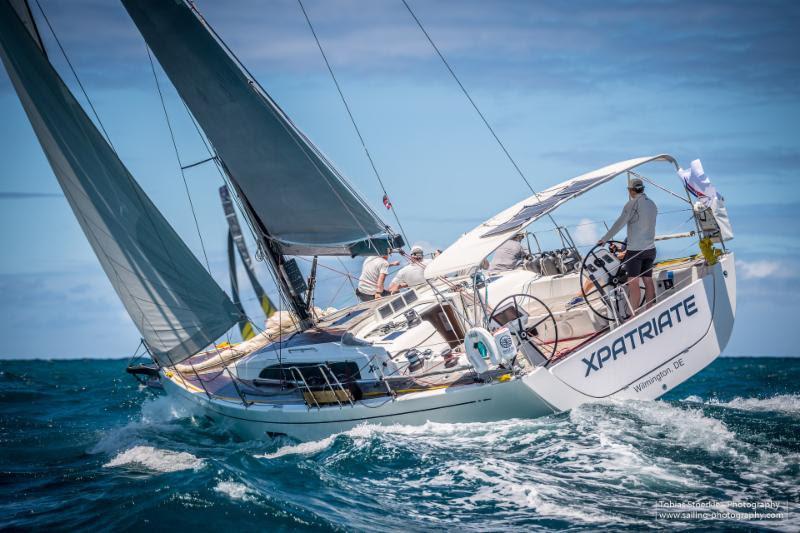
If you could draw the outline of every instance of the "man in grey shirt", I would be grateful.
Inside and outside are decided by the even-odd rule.
[[[655,288],[652,276],[652,269],[656,255],[655,242],[655,232],[657,213],[657,206],[644,192],[644,185],[642,180],[638,178],[633,178],[629,181],[628,190],[630,199],[624,207],[622,213],[605,235],[597,243],[602,244],[618,233],[623,226],[627,226],[627,239],[624,265],[629,278],[627,284],[629,297],[634,314],[638,311],[640,300],[639,278],[641,277],[645,286],[645,298],[646,308],[650,308],[655,302]]]
[[[521,243],[525,235],[521,232],[514,235],[500,246],[495,252],[489,266],[489,271],[500,272],[513,270],[520,266],[527,254]]]

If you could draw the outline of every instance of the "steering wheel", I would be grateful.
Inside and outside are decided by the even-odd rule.
[[[617,247],[625,248],[625,243],[618,241],[607,241],[603,244],[597,244],[586,253],[581,264],[581,270],[579,278],[583,299],[592,311],[601,318],[610,322],[615,319],[600,311],[593,305],[586,291],[586,280],[590,281],[600,295],[599,299],[603,304],[607,310],[611,304],[609,297],[612,291],[628,281],[628,275],[625,271],[625,260],[619,260],[620,264],[614,267],[607,264],[600,255],[600,250],[605,250],[606,244],[609,244],[607,252],[616,256]],[[643,305],[646,297],[643,290],[642,283],[639,279],[641,299],[637,308]],[[592,268],[596,273],[593,279],[587,271],[592,272]],[[602,283],[597,279],[602,278]]]
[[[615,320],[593,306],[587,294],[585,281],[589,280],[600,295],[599,299],[604,304],[606,309],[610,306],[609,295],[612,290],[624,284],[627,280],[627,275],[624,270],[622,260],[616,267],[608,265],[599,254],[601,249],[615,256],[615,251],[611,246],[624,248],[625,244],[619,241],[610,240],[602,244],[597,244],[586,253],[581,264],[579,279],[582,297],[590,309],[599,317],[609,322]],[[607,251],[605,245],[610,245]]]
[[[507,321],[503,325],[517,321],[517,336],[520,341],[527,343],[547,361],[546,366],[551,362],[557,352],[558,340],[558,330],[556,321],[548,306],[541,300],[529,294],[520,293],[510,295],[502,299],[493,309],[489,317],[490,321],[495,319],[501,310],[505,311],[504,307],[510,299],[513,303],[513,308],[517,318]],[[531,325],[523,324],[522,315],[528,316],[528,312],[522,304],[527,300],[532,300],[544,309],[547,315]],[[540,336],[539,327],[546,322],[553,323],[554,341],[535,340]],[[546,347],[552,341],[552,349],[548,351]]]

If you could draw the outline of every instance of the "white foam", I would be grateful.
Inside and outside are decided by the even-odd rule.
[[[234,500],[250,501],[254,500],[252,492],[247,486],[241,483],[229,481],[220,481],[214,488],[215,491],[225,495]]]
[[[691,395],[683,399],[684,402],[697,403],[702,403],[705,401],[699,396],[695,395]]]
[[[335,435],[333,435],[317,441],[311,441],[305,442],[295,445],[289,445],[279,448],[276,452],[256,455],[254,457],[259,458],[274,459],[288,455],[296,454],[307,455],[317,453],[329,447],[333,442]]]
[[[145,400],[141,405],[142,422],[152,424],[166,423],[178,419],[194,416],[197,412],[195,407],[179,400],[172,396],[163,395],[156,398]]]
[[[103,467],[140,466],[150,471],[165,473],[191,469],[197,470],[204,466],[204,461],[187,452],[178,452],[139,445],[119,453]]]
[[[162,396],[156,398],[144,400],[141,405],[141,417],[137,420],[133,420],[123,426],[114,428],[108,431],[103,432],[98,442],[87,451],[91,453],[103,453],[110,454],[134,446],[147,444],[145,434],[152,431],[163,434],[182,430],[180,426],[172,423],[177,419],[193,416],[193,411],[172,397]]]
[[[732,444],[737,438],[722,421],[706,416],[701,409],[678,407],[663,401],[623,401],[615,404],[618,408],[634,416],[636,420],[629,420],[616,416],[605,419],[611,422],[606,429],[610,436],[624,436],[631,444],[635,444],[629,437],[659,439],[666,437],[670,443],[692,448],[698,448],[714,453],[729,452],[737,456]],[[573,411],[579,416],[582,412],[582,407]],[[605,412],[604,417],[610,416]]]
[[[714,405],[741,410],[757,412],[780,412],[793,414],[800,413],[800,395],[787,394],[785,395],[778,395],[767,398],[744,398],[738,397],[726,402],[721,402],[717,400],[712,400],[707,403]]]
[[[422,425],[406,425],[396,424],[388,425],[370,424],[364,423],[344,432],[335,434],[317,441],[309,441],[294,445],[283,446],[273,453],[253,455],[257,458],[273,459],[292,454],[309,455],[322,451],[331,446],[337,436],[346,436],[356,441],[356,447],[365,442],[377,438],[387,442],[396,441],[405,437],[411,437],[418,441],[415,437],[436,435],[436,439],[427,439],[428,444],[439,443],[445,443],[450,447],[458,443],[460,437],[474,445],[477,439],[486,444],[486,440],[494,440],[502,438],[505,432],[498,430],[504,426],[505,422],[497,422],[489,426],[485,424],[471,423],[440,423],[428,422]]]
[[[586,511],[581,510],[568,498],[564,498],[564,492],[550,479],[545,479],[539,471],[522,468],[517,464],[491,459],[478,464],[454,464],[450,466],[450,472],[458,477],[481,485],[472,495],[455,500],[468,509],[474,510],[484,502],[509,510],[517,509],[521,506],[534,510],[538,515],[572,520],[584,523],[594,523],[614,521],[618,523],[631,523],[632,521],[607,515],[596,508],[586,507]]]

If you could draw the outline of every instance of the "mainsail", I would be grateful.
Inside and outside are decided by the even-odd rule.
[[[0,55],[34,130],[69,203],[108,277],[158,363],[170,366],[198,352],[228,330],[240,317],[236,307],[206,271],[140,187],[99,132],[47,59],[15,9],[8,0],[0,0]]]
[[[333,166],[294,125],[278,106],[229,52],[192,6],[184,1],[140,0],[123,0],[123,4],[170,79],[215,148],[239,194],[245,196],[245,203],[258,220],[270,243],[285,255],[373,255],[385,252],[387,247],[401,245],[382,221],[347,184]]]

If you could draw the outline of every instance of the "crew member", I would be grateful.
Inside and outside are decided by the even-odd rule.
[[[626,252],[624,260],[625,269],[628,275],[627,287],[629,300],[634,308],[633,315],[637,312],[641,301],[639,283],[639,278],[642,277],[645,287],[645,300],[646,308],[650,308],[655,302],[655,288],[652,276],[652,269],[656,257],[655,238],[655,232],[657,213],[657,206],[645,193],[644,182],[639,178],[631,178],[628,185],[629,200],[625,205],[621,214],[606,234],[597,242],[601,245],[621,230],[623,226],[627,226]]]
[[[409,264],[400,269],[395,276],[389,288],[389,292],[393,294],[397,292],[402,288],[408,287],[412,287],[425,284],[424,270],[426,265],[422,262],[424,255],[423,249],[419,246],[415,245],[410,249]]]
[[[489,271],[500,272],[513,270],[521,265],[527,254],[521,243],[525,236],[523,232],[519,232],[502,244],[495,252],[489,266]]]
[[[395,266],[399,265],[399,261],[389,262],[388,259],[390,251],[383,255],[368,257],[363,264],[358,286],[356,292],[358,299],[363,302],[379,298],[390,293],[384,289],[384,286],[389,266]]]

